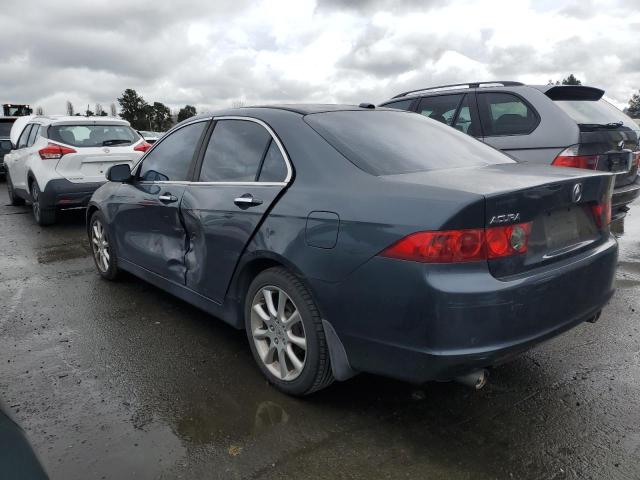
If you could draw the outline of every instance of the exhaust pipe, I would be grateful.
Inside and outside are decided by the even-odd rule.
[[[454,382],[455,381],[461,384],[472,388],[476,390],[480,390],[486,385],[488,381],[489,373],[485,368],[480,370],[476,371],[460,376],[454,378]]]

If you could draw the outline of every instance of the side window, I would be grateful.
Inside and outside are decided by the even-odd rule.
[[[462,94],[458,94],[454,95],[444,95],[421,98],[417,112],[423,115],[448,125],[452,125],[455,113],[464,95]]]
[[[381,106],[387,108],[392,108],[402,110],[409,110],[411,105],[413,101],[413,98],[409,99],[388,103]]]
[[[30,133],[27,143],[27,147],[31,147],[35,142],[36,141],[36,137],[40,129],[40,125],[34,124]]]
[[[477,135],[477,125],[474,124],[470,109],[470,104],[469,102],[471,97],[470,95],[466,95],[460,107],[457,118],[452,126],[458,130],[473,136]]]
[[[271,139],[270,144],[263,161],[258,180],[262,182],[281,182],[285,181],[287,174],[287,169],[285,161],[279,148],[275,141]]]
[[[208,122],[202,121],[183,127],[167,136],[146,156],[138,173],[138,178],[143,181],[182,181],[187,180],[188,172],[201,136]]]
[[[530,133],[538,126],[539,119],[535,111],[531,108],[522,100],[518,97],[512,94],[504,93],[482,93],[478,95],[481,114],[481,118],[485,136],[514,135],[522,135]]]
[[[205,153],[199,179],[203,182],[252,182],[256,180],[260,166],[270,144],[271,136],[267,130],[259,124],[251,121],[239,120],[221,120],[216,123]]]
[[[17,146],[17,149],[25,148],[27,146],[28,140],[33,124],[28,124],[20,135]]]

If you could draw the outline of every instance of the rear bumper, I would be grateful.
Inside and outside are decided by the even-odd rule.
[[[594,317],[611,298],[617,260],[617,242],[611,237],[598,247],[568,260],[505,280],[498,280],[488,273],[486,264],[428,265],[376,257],[352,274],[348,281],[335,286],[315,285],[322,309],[333,326],[345,349],[349,364],[355,370],[369,372],[418,383],[430,380],[448,380],[476,369],[493,366],[507,361],[535,345]],[[325,302],[326,295],[334,296],[333,301]]]
[[[41,208],[67,208],[82,207],[87,205],[92,195],[105,182],[79,183],[73,183],[66,179],[55,179],[49,181],[46,185],[40,196],[40,204]]]
[[[615,188],[612,195],[612,213],[614,218],[621,218],[626,212],[626,210],[619,208],[625,206],[632,202],[640,196],[640,176],[633,183]]]

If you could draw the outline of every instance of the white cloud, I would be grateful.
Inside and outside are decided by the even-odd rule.
[[[574,73],[586,83],[603,88],[614,102],[621,107],[640,86],[640,50],[637,46],[640,17],[635,0],[537,0],[455,0],[448,1],[388,0],[263,0],[183,1],[73,0],[61,2],[9,0],[0,14],[0,89],[3,102],[23,102],[43,106],[48,113],[63,113],[66,99],[73,101],[78,111],[97,102],[108,106],[126,87],[138,90],[148,101],[161,101],[175,109],[189,102],[202,110],[229,106],[240,98],[249,103],[288,102],[380,102],[401,91],[436,84],[495,79],[542,83]]]

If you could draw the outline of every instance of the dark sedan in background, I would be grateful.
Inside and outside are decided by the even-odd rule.
[[[487,368],[505,361],[536,344],[585,321],[594,321],[612,294],[618,247],[609,230],[611,193],[614,177],[609,173],[519,163],[467,135],[425,117],[391,109],[327,105],[293,105],[234,109],[188,119],[163,136],[131,171],[127,165],[113,166],[108,173],[109,182],[95,192],[87,210],[89,239],[99,274],[112,280],[124,269],[244,330],[257,363],[270,382],[289,394],[305,395],[359,372],[369,372],[414,382],[455,379],[481,387]]]

